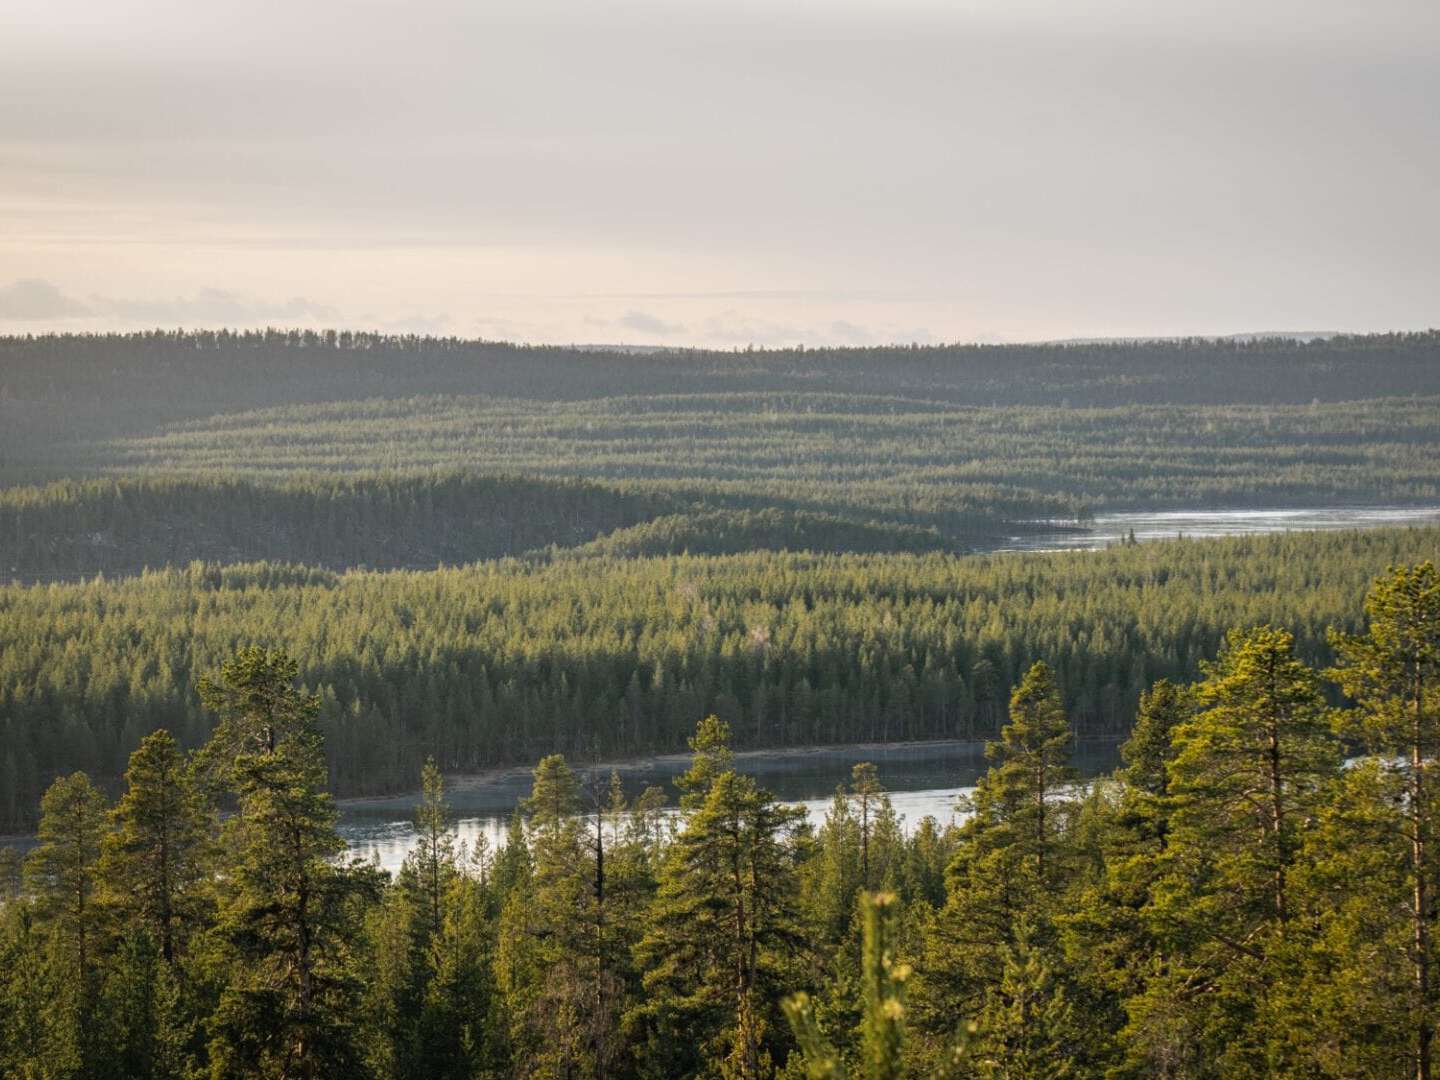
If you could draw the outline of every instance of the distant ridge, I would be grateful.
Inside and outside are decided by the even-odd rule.
[[[1047,345],[1096,345],[1157,343],[1194,341],[1201,342],[1228,342],[1245,344],[1266,340],[1291,340],[1303,343],[1345,336],[1347,332],[1331,330],[1303,330],[1299,331],[1272,331],[1246,332],[1223,335],[1167,335],[1145,336],[1083,337],[1044,340],[1036,343]]]

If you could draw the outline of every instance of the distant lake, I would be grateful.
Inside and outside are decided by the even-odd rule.
[[[1359,529],[1440,523],[1440,507],[1395,506],[1373,507],[1350,507],[1294,509],[1182,510],[1159,512],[1131,512],[1100,514],[1082,531],[1012,536],[994,551],[1025,551],[1097,550],[1126,540],[1132,530],[1137,541],[1172,539],[1180,535],[1197,538],[1295,531]]]
[[[890,744],[742,753],[736,756],[736,766],[786,802],[805,808],[812,824],[820,825],[837,786],[849,782],[853,765],[864,760],[873,763],[907,832],[929,815],[942,825],[959,820],[954,809],[957,796],[973,792],[975,782],[987,767],[982,742],[934,741],[910,744]],[[530,770],[512,769],[470,777],[447,778],[447,798],[456,814],[458,837],[470,846],[483,835],[493,849],[503,842],[506,824],[519,801],[530,793]],[[418,798],[414,794],[392,798],[343,800],[340,830],[354,855],[377,859],[384,868],[396,870],[417,839],[410,821]],[[614,765],[630,798],[651,784],[665,787],[672,807],[676,796],[672,781],[689,766],[688,755],[668,755]],[[1118,760],[1114,743],[1082,745],[1074,760],[1083,775],[1092,776],[1112,768]],[[606,788],[612,766],[604,765],[592,770],[578,770],[593,787]]]

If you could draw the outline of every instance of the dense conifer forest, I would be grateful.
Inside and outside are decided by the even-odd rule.
[[[817,829],[733,767],[734,725],[712,715],[693,726],[678,818],[660,814],[665,792],[588,787],[560,753],[542,756],[503,846],[457,847],[440,767],[422,764],[416,843],[397,875],[345,858],[325,780],[323,701],[285,651],[246,645],[193,674],[209,737],[190,753],[163,727],[144,737],[113,800],[80,770],[57,778],[40,799],[39,847],[0,865],[0,1073],[36,1077],[709,1077],[748,1080],[853,1077],[1427,1077],[1434,1071],[1437,847],[1433,761],[1440,735],[1440,578],[1431,562],[1397,566],[1378,575],[1361,604],[1325,574],[1352,562],[1269,563],[1277,590],[1287,574],[1313,573],[1314,593],[1345,593],[1318,664],[1286,626],[1294,611],[1232,626],[1195,678],[1146,680],[1118,771],[1083,784],[1072,767],[1074,687],[1045,659],[1016,666],[990,762],[958,826],[902,828],[872,766],[858,764]],[[1231,549],[1199,576],[1214,588],[1245,562]],[[993,574],[1022,581],[1032,562],[998,560]],[[854,559],[834,566],[842,577],[865,568]]]
[[[628,352],[345,333],[219,332],[0,338],[0,653],[0,832],[35,834],[28,856],[0,843],[0,1075],[33,1078],[833,1078],[1432,1077],[1438,865],[1433,764],[1440,742],[1440,528],[1158,541],[1071,554],[988,554],[1005,536],[1085,527],[1104,511],[1437,503],[1440,498],[1440,334],[993,347]],[[991,766],[955,824],[901,822],[873,767],[859,765],[818,828],[733,767],[735,750],[928,738],[988,740]],[[417,845],[395,875],[345,856],[334,797],[421,790]],[[534,785],[499,847],[458,845],[444,777],[500,765],[534,765]],[[583,765],[690,748],[694,761],[675,791],[595,786]],[[1082,782],[1070,756],[1089,740],[1124,745],[1116,773]]]
[[[948,737],[992,738],[1005,717],[1005,691],[1035,659],[1046,659],[1059,678],[1070,723],[1080,738],[1119,738],[1129,730],[1140,692],[1156,678],[1193,679],[1231,626],[1276,620],[1294,631],[1302,657],[1326,660],[1325,627],[1353,625],[1368,581],[1387,566],[1440,555],[1440,529],[1418,528],[1128,544],[1100,552],[984,556],[751,554],[717,558],[507,560],[432,572],[342,573],[286,564],[197,565],[111,581],[0,588],[0,825],[29,827],[40,792],[56,776],[81,768],[108,791],[145,734],[164,726],[188,749],[209,737],[211,718],[194,692],[197,678],[242,645],[261,643],[286,649],[319,697],[332,788],[343,795],[411,789],[424,759],[454,771],[525,762],[555,751],[580,761],[683,749],[697,717],[713,713],[730,724],[737,748]]]
[[[424,338],[272,331],[0,338],[0,574],[14,580],[53,580],[213,561],[279,560],[331,567],[436,567],[561,547],[620,554],[729,553],[750,550],[907,551],[987,549],[1005,536],[1110,510],[1437,502],[1440,486],[1440,335],[1432,333],[1242,342],[1195,341],[1037,346],[626,353]]]

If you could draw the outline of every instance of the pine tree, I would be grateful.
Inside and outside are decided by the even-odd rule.
[[[1028,927],[1024,919],[1017,921],[1012,944],[1006,946],[1002,979],[979,1019],[977,1043],[972,1051],[977,1075],[985,1080],[1067,1080],[1080,1074],[1076,1059],[1082,1052],[1085,1033],[1061,983],[1057,981],[1040,951],[1032,948]]]
[[[1413,924],[1410,908],[1410,850],[1404,777],[1385,759],[1366,756],[1342,771],[1317,811],[1314,825],[1307,829],[1292,884],[1297,919],[1308,931],[1290,950],[1290,963],[1268,996],[1265,1021],[1269,1060],[1287,1065],[1290,1075],[1337,1077],[1414,1075],[1417,1068],[1417,1033],[1425,1018],[1416,1001],[1412,956]]]
[[[1440,870],[1440,854],[1436,850],[1433,770],[1440,747],[1440,574],[1431,562],[1395,568],[1375,583],[1364,602],[1370,625],[1365,635],[1353,636],[1332,632],[1331,639],[1341,660],[1332,674],[1358,706],[1353,729],[1403,785],[1402,817],[1409,850],[1405,884],[1410,926],[1408,949],[1412,974],[1408,1007],[1415,1019],[1413,1038],[1414,1075],[1419,1080],[1429,1080],[1434,1071],[1435,1015],[1438,1003],[1435,970],[1436,875]]]
[[[884,794],[875,766],[868,762],[856,763],[852,770],[851,796],[857,807],[860,845],[860,874],[863,889],[874,889],[878,883],[872,878],[870,852],[872,836],[875,828],[875,817]]]
[[[379,889],[374,871],[335,865],[345,846],[335,829],[336,811],[325,788],[326,770],[319,734],[314,725],[316,699],[293,686],[295,663],[282,654],[248,650],[222,670],[220,684],[211,684],[205,696],[224,710],[218,729],[220,744],[237,750],[222,773],[233,783],[238,812],[223,829],[219,929],[230,976],[212,1023],[212,1075],[298,1078],[304,1080],[351,1071],[360,1065],[354,1029],[360,987],[352,953],[358,934],[359,903]]]
[[[218,677],[201,676],[197,691],[204,707],[219,718],[197,761],[202,776],[210,783],[222,787],[234,784],[233,770],[242,757],[274,752],[289,736],[317,736],[316,720],[320,707],[319,696],[296,690],[299,664],[284,651],[248,646],[223,664]]]
[[[1340,767],[1340,746],[1330,733],[1327,712],[1315,673],[1294,655],[1293,635],[1286,631],[1263,627],[1246,632],[1232,631],[1218,660],[1206,668],[1206,679],[1196,687],[1202,710],[1172,733],[1177,748],[1169,769],[1169,789],[1174,801],[1171,829],[1187,856],[1200,859],[1213,876],[1213,887],[1229,894],[1227,901],[1243,897],[1250,917],[1281,927],[1288,920],[1287,875],[1294,858],[1305,813],[1314,806],[1322,786]]]
[[[1329,731],[1328,714],[1315,673],[1295,656],[1293,638],[1287,631],[1264,627],[1229,634],[1226,646],[1196,689],[1200,711],[1173,730],[1175,753],[1168,770],[1170,815],[1163,869],[1144,914],[1174,970],[1131,1004],[1134,1017],[1188,1017],[1193,1031],[1203,1032],[1207,1052],[1227,1070],[1261,1069],[1272,1033],[1261,1020],[1288,953],[1302,944],[1286,941],[1294,912],[1290,881],[1307,823],[1321,804],[1323,790],[1339,771],[1340,747]]]
[[[170,732],[161,729],[146,737],[131,757],[126,776],[127,790],[111,813],[112,831],[105,837],[99,870],[106,889],[107,902],[129,922],[147,929],[166,963],[173,963],[190,932],[201,922],[204,912],[200,886],[210,870],[212,817],[191,776],[189,766]]]
[[[596,889],[596,858],[580,814],[585,804],[580,782],[560,754],[544,758],[535,769],[532,793],[523,805],[529,821],[527,836],[533,871],[525,887],[508,896],[501,918],[500,969],[512,1023],[516,1071],[522,1075],[600,1075],[617,1053],[619,995],[615,972],[606,966],[600,911],[603,897]]]
[[[86,1076],[102,1053],[99,1035],[102,920],[97,901],[99,855],[107,824],[104,798],[83,772],[56,779],[42,797],[37,846],[27,857],[24,874],[47,945],[49,981],[51,985],[44,1064],[47,1071],[56,1076]]]
[[[993,764],[977,785],[971,818],[961,827],[954,857],[947,870],[947,901],[935,920],[926,945],[918,1005],[931,1032],[948,1032],[961,1020],[974,1020],[1003,977],[1007,949],[1014,943],[1014,929],[1021,916],[1030,920],[1035,948],[1051,948],[1055,941],[1053,917],[1075,862],[1067,849],[1066,824],[1075,803],[1064,795],[1077,776],[1069,761],[1071,737],[1054,677],[1044,662],[1035,663],[1012,692],[1011,721],[1002,731],[1000,740],[986,747]]]
[[[637,948],[645,999],[631,1015],[631,1025],[643,1030],[647,1055],[658,1075],[721,1076],[751,1080],[770,1075],[782,1042],[775,1023],[786,960],[803,946],[795,892],[794,851],[785,839],[798,820],[798,813],[780,805],[751,780],[728,769],[718,771],[707,766],[726,757],[717,723],[704,723],[696,751],[712,755],[689,786],[690,812],[662,867],[659,888],[647,932]]]
[[[696,733],[687,740],[692,754],[692,765],[675,782],[681,793],[681,809],[694,810],[702,806],[711,788],[718,778],[732,770],[734,756],[730,746],[731,735],[730,726],[717,716],[708,715],[697,726]]]

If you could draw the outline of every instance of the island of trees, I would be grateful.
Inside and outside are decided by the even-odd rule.
[[[1070,765],[1073,732],[1060,670],[1043,656],[1018,671],[990,763],[959,825],[902,827],[872,767],[858,766],[817,829],[733,767],[733,725],[713,715],[694,726],[677,817],[664,812],[665,792],[588,788],[559,753],[543,756],[502,847],[456,847],[439,767],[425,765],[417,844],[396,876],[345,857],[326,780],[321,696],[301,685],[299,663],[279,649],[246,644],[198,679],[198,698],[215,723],[192,753],[164,728],[144,735],[113,804],[82,771],[57,778],[41,799],[38,847],[0,872],[0,1074],[30,1077],[707,1077],[758,1080],[773,1077],[1431,1077],[1435,1070],[1437,885],[1440,881],[1435,756],[1440,747],[1440,575],[1431,562],[1395,566],[1372,584],[1361,616],[1327,634],[1325,667],[1313,665],[1278,619],[1232,629],[1195,680],[1149,682],[1115,774],[1082,783]]]

